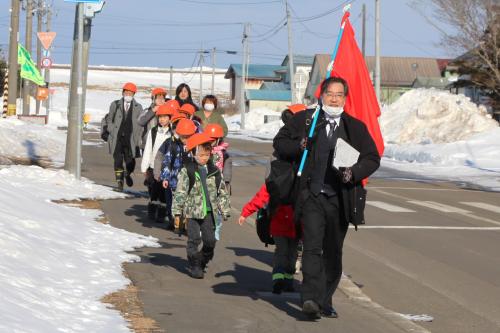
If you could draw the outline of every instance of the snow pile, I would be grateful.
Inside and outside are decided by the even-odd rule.
[[[47,126],[29,123],[19,120],[13,116],[5,119],[0,119],[0,156],[9,159],[19,159],[28,160],[33,159],[37,160],[42,159],[48,160],[57,164],[64,162],[66,138],[66,133]]]
[[[241,115],[239,114],[228,117],[225,117],[226,122],[230,131],[236,132],[237,130],[239,135],[229,135],[232,137],[250,137],[262,139],[272,139],[283,125],[281,121],[281,113],[265,108],[257,108],[245,114],[245,130],[241,130]],[[268,122],[265,123],[266,117]]]
[[[2,297],[0,304],[1,317],[0,332],[130,332],[125,321],[117,311],[111,309],[99,301],[103,296],[126,286],[129,282],[122,274],[121,264],[126,261],[136,261],[138,257],[125,252],[144,246],[159,246],[155,239],[135,234],[96,222],[96,218],[102,213],[98,210],[85,210],[53,203],[49,199],[73,199],[97,195],[102,198],[119,197],[123,195],[85,180],[80,183],[62,171],[45,170],[38,167],[14,166],[0,169],[0,200],[2,204],[0,211],[0,242],[2,249],[0,256],[0,293]]]
[[[394,103],[384,109],[380,118],[381,129],[386,143],[406,144],[413,143],[448,143],[466,139],[476,134],[497,128],[499,124],[488,116],[486,109],[482,106],[478,107],[467,97],[433,89],[415,89],[407,92]]]

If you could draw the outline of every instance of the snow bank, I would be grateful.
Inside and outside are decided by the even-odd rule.
[[[227,124],[230,131],[239,132],[237,136],[231,134],[230,137],[247,138],[272,139],[283,125],[280,119],[281,113],[265,108],[258,108],[246,113],[245,122],[245,130],[241,130],[241,115],[239,114],[228,117],[225,118]],[[268,122],[264,123],[267,116]]]
[[[54,163],[59,164],[64,162],[66,138],[66,134],[53,128],[46,126],[24,122],[14,117],[10,117],[5,119],[0,119],[0,156],[13,159],[47,159]]]
[[[122,197],[122,193],[116,193],[102,186],[96,185],[87,180],[77,181],[63,171],[44,170],[38,167],[11,166],[0,170],[0,222],[2,250],[0,254],[0,309],[2,316],[0,332],[130,332],[125,321],[117,311],[109,309],[100,300],[103,296],[126,286],[129,282],[122,274],[121,262],[138,260],[137,256],[125,252],[144,246],[159,246],[155,239],[135,234],[96,222],[96,218],[102,213],[97,210],[85,210],[53,203],[50,199],[72,199],[96,196],[101,198]]]
[[[498,128],[498,123],[489,117],[484,107],[479,107],[463,95],[457,95],[444,91],[432,89],[415,89],[407,92],[391,105],[384,108],[380,121],[384,139],[386,143],[406,144],[431,143],[448,143],[466,139],[476,134]]]

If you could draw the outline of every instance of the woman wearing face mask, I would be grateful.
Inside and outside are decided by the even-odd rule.
[[[213,95],[207,95],[202,99],[202,104],[203,110],[198,111],[194,114],[201,120],[203,129],[205,129],[207,125],[212,124],[216,124],[220,125],[223,129],[224,133],[224,138],[228,133],[228,128],[226,123],[220,112],[216,111],[218,103],[217,98]]]
[[[189,86],[185,83],[181,83],[176,89],[176,93],[175,100],[177,100],[181,106],[187,103],[188,103],[194,106],[195,110],[198,111],[199,107],[193,102],[191,90]]]

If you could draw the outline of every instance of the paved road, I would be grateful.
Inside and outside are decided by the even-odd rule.
[[[369,195],[366,213],[368,224],[357,232],[350,231],[346,239],[344,267],[346,273],[374,301],[398,313],[418,315],[425,314],[434,317],[434,321],[418,323],[432,332],[500,332],[500,194],[461,188],[457,185],[444,182],[421,181],[412,175],[382,168],[369,184]],[[136,285],[140,288],[146,314],[157,320],[169,332],[212,332],[308,331],[369,332],[402,332],[402,328],[348,298],[340,291],[334,301],[342,317],[337,320],[324,319],[317,323],[301,321],[297,293],[286,297],[278,297],[268,294],[272,253],[258,242],[251,225],[241,227],[229,222],[223,228],[223,240],[217,244],[215,261],[210,265],[206,280],[196,281],[186,276],[185,238],[179,238],[156,224],[149,223],[144,214],[146,202],[142,197],[133,199],[107,201],[102,204],[113,225],[135,232],[153,235],[161,240],[163,247],[159,249],[141,249],[138,253],[142,259],[140,263],[126,265],[127,272]],[[237,210],[258,190],[265,173],[265,163],[271,151],[271,144],[231,140],[235,164],[232,203]],[[83,174],[103,184],[112,184],[111,158],[104,155],[104,149],[94,146],[85,146]],[[139,183],[134,189],[143,190]]]

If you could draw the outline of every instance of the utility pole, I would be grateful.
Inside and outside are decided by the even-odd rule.
[[[292,36],[291,17],[290,12],[288,6],[288,0],[285,0],[285,4],[287,20],[288,36],[288,53],[289,69],[291,96],[291,102],[292,104],[296,103],[297,99],[296,97],[295,82],[295,74],[293,57],[292,40]]]
[[[240,128],[245,130],[245,114],[246,108],[245,97],[246,75],[246,69],[248,57],[247,58],[248,46],[248,37],[249,23],[244,23],[243,41],[242,39],[243,47],[243,58],[241,78],[240,89],[240,111],[241,119]]]
[[[17,74],[18,70],[18,52],[19,30],[20,0],[11,0],[11,10],[9,52],[9,65],[8,69],[9,77],[8,102],[8,110],[7,115],[10,116],[16,115],[16,109],[18,78]]]
[[[215,94],[214,90],[215,84],[215,68],[216,58],[215,60],[216,54],[216,49],[215,46],[212,50],[212,79],[211,94],[213,95]]]
[[[48,3],[46,1],[45,3],[47,16],[46,23],[46,32],[50,32],[51,26],[52,11],[51,10]],[[50,68],[45,68],[44,78],[47,83],[47,86],[50,90]],[[52,93],[51,95],[49,91],[49,95],[45,103],[46,110],[46,114],[47,118],[49,116],[49,112],[51,99]],[[49,52],[49,50],[46,51]]]
[[[69,100],[68,109],[68,127],[66,147],[65,168],[79,180],[81,175],[81,142],[82,122],[81,107],[83,103],[82,99],[83,95],[82,81],[83,75],[82,71],[83,57],[83,29],[84,13],[83,2],[76,5],[75,17],[74,36],[71,79]]]
[[[38,0],[37,3],[37,33],[42,32],[42,27],[44,12],[44,8],[41,0]],[[39,38],[36,38],[37,42],[37,49],[36,53],[37,57],[37,67],[40,72],[41,72],[41,59],[42,57],[41,42]],[[35,111],[38,116],[40,109],[40,102],[37,98],[36,103],[36,109]]]
[[[82,118],[85,112],[86,94],[87,87],[88,69],[89,60],[90,40],[91,35],[92,19],[84,16],[83,40],[83,58],[82,63],[83,73],[83,84],[82,82],[83,89],[82,108],[81,110],[82,114]]]
[[[363,3],[362,8],[362,53],[364,59],[366,55],[365,49],[366,43],[366,4]]]
[[[380,105],[381,101],[381,79],[380,74],[381,76],[380,67],[380,0],[375,0],[375,90],[377,99]]]
[[[173,66],[170,66],[170,74],[169,91],[169,95],[174,97],[175,93],[173,93]]]
[[[33,6],[33,0],[26,0],[26,19],[25,42],[25,46],[27,51],[31,56],[32,50],[32,28]],[[23,109],[22,114],[26,116],[30,114],[30,81],[24,78],[23,83]]]
[[[203,54],[204,52],[202,48],[200,51],[199,67],[200,73],[199,93],[199,103],[200,107],[201,107],[203,95],[203,81],[202,83],[203,77]]]

